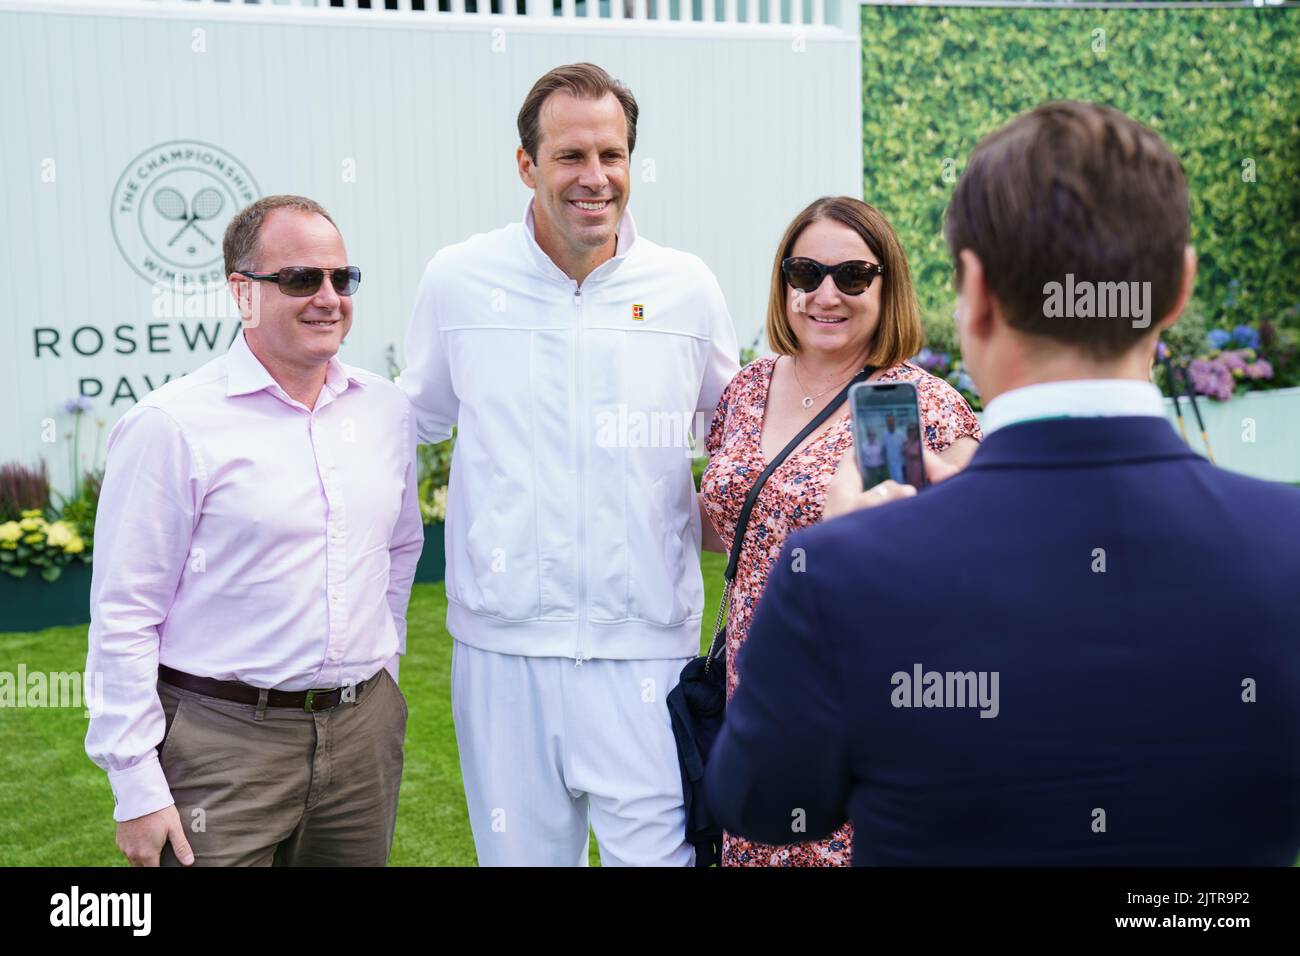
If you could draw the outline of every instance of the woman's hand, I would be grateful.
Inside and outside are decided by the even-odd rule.
[[[854,451],[851,447],[841,460],[828,486],[822,520],[828,520],[860,509],[877,506],[894,500],[913,496],[917,493],[915,487],[887,480],[866,491],[862,490],[862,479],[856,461]]]
[[[862,478],[857,465],[854,447],[850,447],[841,460],[828,486],[823,515],[824,521],[855,511],[914,496],[917,492],[915,487],[888,480],[866,490],[862,490]],[[945,480],[961,470],[958,466],[944,460],[927,448],[923,448],[923,457],[929,482],[933,484]]]

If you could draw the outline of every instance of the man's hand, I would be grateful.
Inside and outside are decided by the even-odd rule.
[[[193,852],[185,836],[179,813],[174,804],[138,818],[117,823],[116,844],[132,865],[138,867],[159,867],[162,847],[169,841],[181,864],[188,866],[194,863]]]
[[[823,521],[864,508],[873,507],[892,501],[914,496],[917,488],[890,480],[881,483],[868,490],[862,490],[862,478],[857,465],[854,448],[850,447],[842,458],[828,487],[824,510]],[[928,479],[932,484],[945,480],[961,470],[955,465],[945,462],[927,448],[923,448],[923,458]]]

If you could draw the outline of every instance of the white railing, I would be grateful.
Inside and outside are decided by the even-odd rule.
[[[135,0],[155,6],[239,8],[245,10],[306,10],[327,13],[339,10],[370,12],[380,17],[386,13],[422,13],[431,16],[511,18],[516,17],[586,21],[601,20],[685,24],[721,24],[731,26],[825,27],[838,25],[837,16],[855,16],[859,0],[440,0],[425,0],[422,10],[411,0],[345,0],[333,4],[328,0]]]

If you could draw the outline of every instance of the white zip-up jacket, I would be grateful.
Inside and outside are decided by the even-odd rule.
[[[405,349],[407,367],[398,380],[415,408],[420,442],[443,442],[457,425],[446,521],[448,628],[457,640],[488,651],[518,655],[629,659],[684,657],[698,653],[703,600],[699,555],[701,532],[691,469],[690,433],[702,439],[720,395],[739,367],[736,334],[716,278],[697,256],[665,248],[638,236],[629,211],[620,220],[616,254],[577,285],[536,244],[532,202],[523,221],[439,250],[422,278]]]

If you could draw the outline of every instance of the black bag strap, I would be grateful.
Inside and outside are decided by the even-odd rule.
[[[715,623],[714,636],[707,657],[706,669],[717,656],[725,642],[720,640],[726,618],[732,584],[737,573],[739,559],[751,512],[767,479],[802,443],[810,435],[835,413],[846,400],[850,389],[856,384],[865,380],[876,370],[874,366],[866,366],[777,454],[761,473],[748,493],[739,517],[724,576],[724,590]]]

